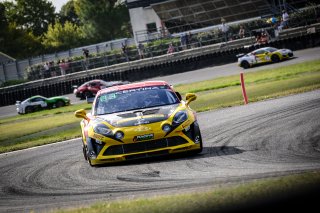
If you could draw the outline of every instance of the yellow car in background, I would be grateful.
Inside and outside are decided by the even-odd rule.
[[[173,90],[171,86],[163,81],[147,81],[145,82],[135,83],[115,86],[100,90],[97,94],[93,103],[91,113],[88,113],[82,109],[75,112],[75,116],[83,119],[80,124],[82,133],[83,149],[84,158],[92,165],[102,164],[150,157],[191,151],[197,153],[202,151],[202,140],[200,131],[195,112],[190,108],[189,104],[196,99],[196,95],[190,93],[186,95],[186,101],[181,100],[181,95]]]
[[[271,47],[265,47],[253,51],[247,54],[241,54],[237,55],[238,59],[238,65],[243,68],[246,69],[254,66],[255,65],[273,62],[271,63],[276,63],[286,59],[292,58],[294,55],[291,49],[279,49]]]

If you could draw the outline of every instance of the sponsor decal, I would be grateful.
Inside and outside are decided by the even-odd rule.
[[[191,122],[192,121],[188,120],[183,124],[182,123],[182,128],[186,128],[186,127],[190,126]]]
[[[200,136],[199,135],[195,137],[195,141],[196,145],[198,143],[200,143]]]
[[[101,140],[105,137],[103,136],[98,134],[94,134],[93,137],[94,138],[100,140]]]
[[[154,134],[152,132],[151,134],[139,135],[134,137],[133,140],[135,142],[143,141],[148,140],[150,140],[154,138]]]

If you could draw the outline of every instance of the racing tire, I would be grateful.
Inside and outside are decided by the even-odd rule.
[[[203,150],[203,146],[202,137],[199,126],[197,125],[199,124],[196,124],[194,128],[194,133],[196,136],[197,137],[193,139],[196,141],[198,140],[200,145],[200,149],[194,150],[193,149],[192,154],[198,154],[202,152]],[[198,122],[194,122],[196,123]]]
[[[25,108],[25,114],[30,113],[32,113],[34,111],[33,108],[34,107],[28,106]]]
[[[194,153],[194,154],[198,154],[202,152],[203,150],[203,148],[202,137],[200,133],[200,149],[199,150],[195,150]]]
[[[83,155],[85,160],[88,161],[87,150],[86,146],[84,144],[83,147]]]
[[[87,91],[83,93],[83,97],[81,98],[85,99],[93,97],[93,94],[91,92]]]
[[[277,55],[272,55],[271,57],[271,61],[274,63],[276,63],[280,62],[280,57]]]
[[[62,107],[66,104],[62,101],[60,99],[58,102],[57,100],[56,106],[57,108]]]
[[[92,167],[96,166],[91,163],[91,160],[88,156],[88,150],[87,146],[83,145],[83,153],[84,157],[88,164]]]
[[[248,61],[243,61],[241,64],[241,68],[242,66],[245,70],[246,69],[250,68],[250,65]]]

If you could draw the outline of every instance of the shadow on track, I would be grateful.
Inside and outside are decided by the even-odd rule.
[[[98,168],[101,167],[120,166],[135,165],[146,164],[160,162],[167,162],[171,161],[192,160],[206,158],[214,157],[218,156],[231,155],[239,154],[244,152],[244,150],[231,146],[219,146],[215,147],[203,147],[203,148],[202,152],[197,154],[190,152],[180,153],[168,155],[156,156],[138,159],[130,160],[123,162],[111,163],[93,166]]]

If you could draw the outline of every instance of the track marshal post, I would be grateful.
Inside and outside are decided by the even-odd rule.
[[[240,75],[241,86],[242,90],[242,94],[244,99],[244,103],[247,104],[248,104],[248,100],[245,87],[244,78],[243,72],[241,72]]]

